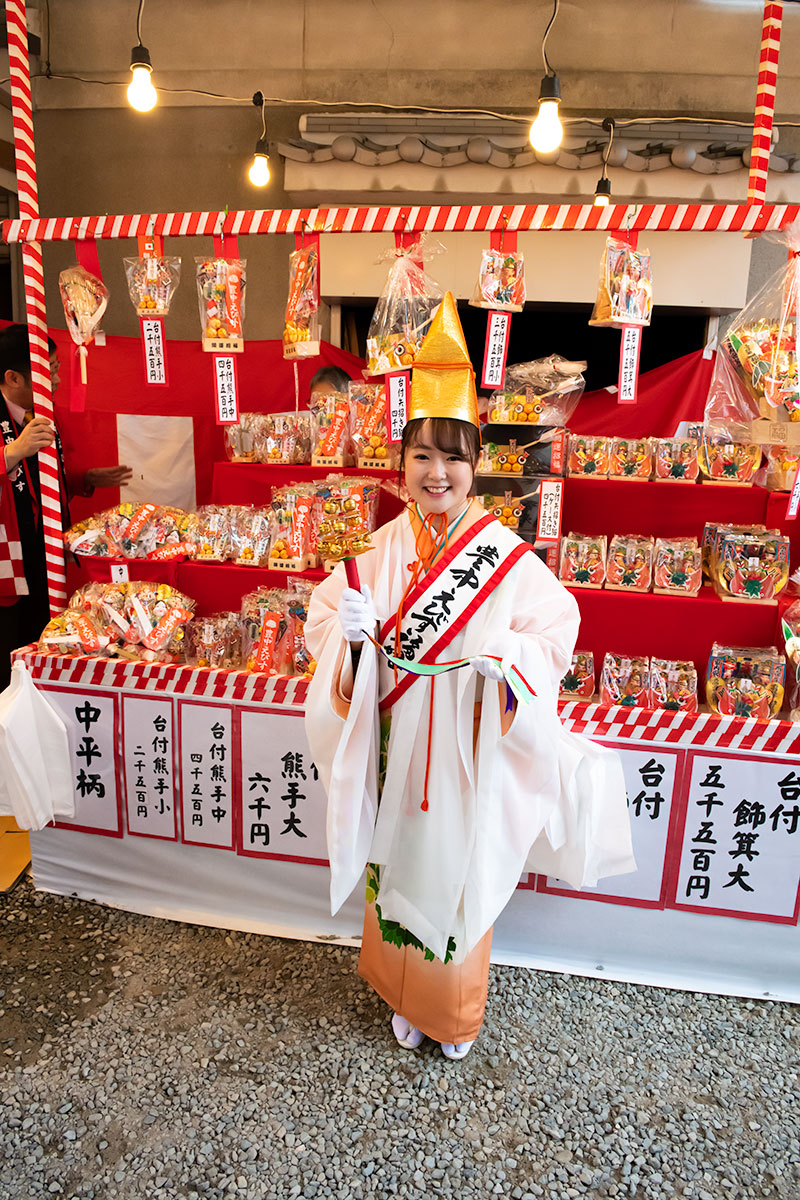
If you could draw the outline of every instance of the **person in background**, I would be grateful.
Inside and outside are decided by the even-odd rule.
[[[0,527],[4,528],[8,545],[0,548],[0,692],[9,684],[11,651],[37,639],[50,617],[41,508],[38,454],[43,448],[55,444],[58,455],[63,528],[70,526],[68,495],[91,496],[96,488],[121,486],[131,477],[131,470],[123,465],[95,467],[76,477],[65,469],[59,431],[46,416],[34,416],[28,331],[25,325],[13,325],[0,332]],[[59,364],[55,342],[49,338],[51,387],[54,394],[59,382]],[[9,548],[17,542],[21,550],[21,572],[16,552]]]
[[[351,380],[345,371],[335,366],[327,366],[319,369],[312,377],[309,390],[310,397],[313,398],[315,394],[325,396],[341,392],[347,392],[348,386]]]

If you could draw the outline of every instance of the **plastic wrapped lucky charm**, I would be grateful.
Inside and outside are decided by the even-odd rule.
[[[81,266],[74,266],[61,271],[59,278],[59,287],[69,333],[73,341],[79,347],[81,383],[87,382],[86,370],[87,346],[92,340],[108,304],[109,294],[104,282]]]

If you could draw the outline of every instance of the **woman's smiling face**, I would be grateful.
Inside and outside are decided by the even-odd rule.
[[[404,460],[405,481],[411,498],[425,515],[446,513],[449,520],[453,520],[463,509],[473,483],[473,471],[470,462],[458,454],[443,450],[434,445],[430,430],[430,423],[426,421],[414,443],[407,448]]]

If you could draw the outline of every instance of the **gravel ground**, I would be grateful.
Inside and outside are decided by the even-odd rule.
[[[0,1198],[26,1200],[39,1196],[167,1199],[440,1195],[459,1197],[686,1197],[697,1200],[799,1197],[797,1053],[800,1009],[788,1005],[712,997],[495,966],[483,1034],[467,1059],[453,1064],[428,1040],[417,1053],[394,1045],[384,1004],[356,975],[356,951],[158,921],[38,892],[25,880],[0,902],[5,918],[0,947]]]

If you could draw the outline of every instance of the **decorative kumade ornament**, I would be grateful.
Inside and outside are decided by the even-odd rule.
[[[69,333],[78,350],[80,361],[80,381],[84,386],[87,382],[87,347],[92,341],[108,304],[109,294],[103,281],[79,264],[65,269],[59,274],[59,287]]]
[[[319,250],[317,245],[311,244],[296,249],[290,256],[290,269],[289,292],[285,314],[285,324],[283,336],[283,358],[291,360],[318,356],[320,352],[319,310]]]
[[[521,251],[506,249],[489,249],[482,251],[479,276],[472,296],[469,302],[471,306],[500,311],[518,312],[523,310],[526,297],[524,274],[524,259]]]
[[[649,250],[635,249],[631,241],[609,236],[601,260],[597,296],[589,325],[619,327],[629,325],[649,326],[651,320],[652,308],[652,280]]]
[[[222,354],[243,351],[243,333],[244,299],[246,280],[246,260],[237,258],[226,259],[221,257],[199,258],[195,259],[197,269],[196,274],[200,319],[203,332],[203,350]]]
[[[376,306],[367,336],[368,375],[378,375],[410,367],[414,362],[442,294],[440,287],[426,275],[423,263],[444,249],[439,243],[429,244],[423,235],[413,245],[392,249],[385,257],[391,257],[392,263],[384,290]]]

